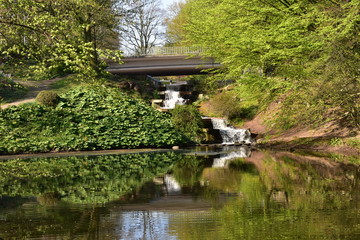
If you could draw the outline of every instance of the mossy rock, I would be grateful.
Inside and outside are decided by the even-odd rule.
[[[42,105],[54,107],[59,103],[60,98],[58,94],[56,92],[47,90],[44,90],[39,92],[36,98],[36,102],[37,102]]]

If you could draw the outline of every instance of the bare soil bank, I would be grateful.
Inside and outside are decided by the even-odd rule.
[[[337,122],[329,122],[315,128],[311,128],[304,126],[300,126],[285,131],[279,132],[266,126],[264,122],[265,114],[260,114],[253,119],[253,120],[245,122],[242,128],[249,128],[252,133],[258,134],[257,141],[259,147],[264,147],[268,148],[290,150],[299,149],[310,150],[333,153],[337,153],[349,155],[360,155],[360,147],[355,144],[352,146],[347,143],[352,142],[358,142],[360,145],[360,134],[358,129],[347,126],[343,126]]]

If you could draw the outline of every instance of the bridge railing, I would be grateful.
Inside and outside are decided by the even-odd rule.
[[[176,55],[197,55],[203,52],[204,51],[203,48],[195,47],[162,47],[156,46],[151,48],[146,51],[148,53],[144,54],[140,54],[136,56],[157,56]],[[129,54],[128,57],[132,56],[134,55]]]

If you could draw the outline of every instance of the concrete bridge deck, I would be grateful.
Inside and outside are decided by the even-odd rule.
[[[136,75],[145,75],[160,76],[181,75],[204,74],[204,70],[212,69],[216,69],[221,67],[221,63],[216,63],[213,59],[200,57],[201,56],[190,57],[186,55],[176,55],[172,56],[166,55],[168,56],[156,56],[134,57],[128,57],[123,59],[124,64],[113,64],[108,67],[107,71],[113,74]]]

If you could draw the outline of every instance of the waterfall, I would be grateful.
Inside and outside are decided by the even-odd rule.
[[[237,143],[250,144],[252,143],[251,138],[251,134],[249,130],[247,129],[236,129],[233,127],[228,125],[228,124],[225,119],[211,118],[211,121],[214,129],[218,129],[222,138],[223,143],[226,144],[233,144]]]
[[[176,105],[183,105],[185,104],[187,100],[181,97],[180,93],[180,89],[181,85],[178,85],[172,84],[166,86],[165,96],[164,105],[163,109],[171,109],[175,108]]]

